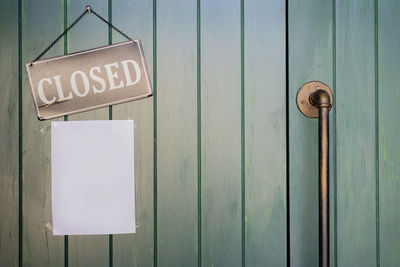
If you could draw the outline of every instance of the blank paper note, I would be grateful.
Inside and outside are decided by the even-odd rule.
[[[132,120],[118,121],[112,120],[108,121],[51,121],[51,155],[53,235],[88,235],[134,233],[136,228],[135,221],[134,142],[134,126]]]

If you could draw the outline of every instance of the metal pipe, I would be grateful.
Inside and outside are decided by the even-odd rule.
[[[324,267],[329,267],[329,113],[330,103],[329,96],[324,90],[318,90],[310,96],[310,103],[318,108],[319,147],[319,266]]]
[[[311,82],[304,85],[299,91],[297,98],[297,103],[300,110],[303,114],[309,117],[318,117],[318,126],[319,164],[318,170],[319,174],[319,267],[329,267],[329,195],[329,111],[333,104],[332,94],[330,90],[325,84],[318,82]]]

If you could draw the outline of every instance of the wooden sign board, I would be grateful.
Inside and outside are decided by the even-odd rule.
[[[25,64],[39,121],[45,120],[126,102],[151,96],[152,90],[140,40],[130,41],[47,59]]]

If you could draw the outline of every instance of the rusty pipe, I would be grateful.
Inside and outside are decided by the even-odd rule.
[[[333,104],[333,97],[329,87],[322,83],[318,82],[311,82],[304,85],[299,91],[297,98],[297,103],[300,110],[303,114],[309,117],[318,117],[318,136],[319,158],[318,171],[319,177],[318,181],[319,187],[319,237],[319,267],[329,267],[329,247],[330,243],[329,238],[329,112]]]
[[[329,267],[329,115],[330,101],[328,93],[322,90],[318,90],[310,95],[310,103],[318,108],[318,120],[319,138],[318,136],[319,144],[319,215],[319,265],[323,267]]]

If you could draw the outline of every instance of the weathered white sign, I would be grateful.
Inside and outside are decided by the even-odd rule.
[[[44,120],[126,102],[147,97],[152,95],[152,89],[140,40],[134,40],[121,43],[43,60],[39,60],[32,63],[27,63],[26,67],[34,101],[36,106],[38,119]]]

